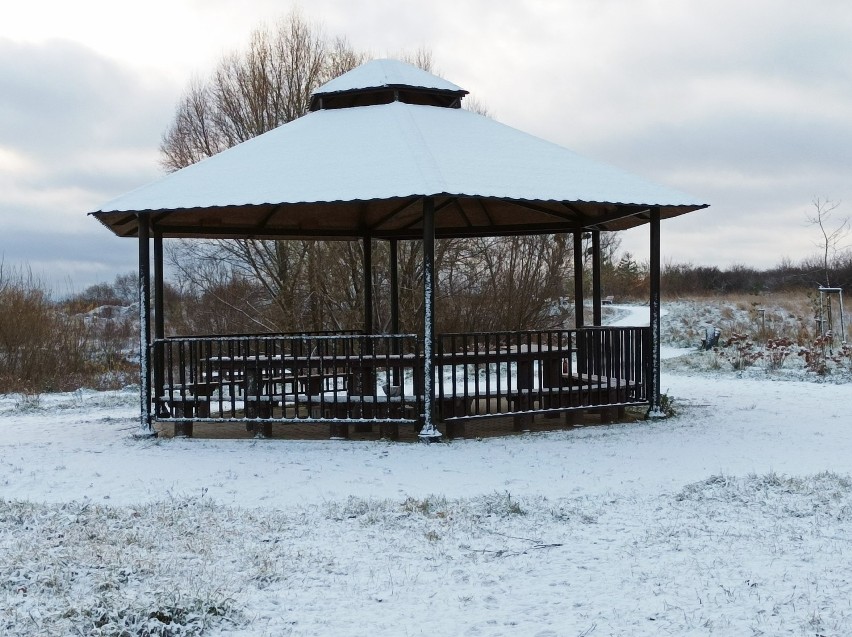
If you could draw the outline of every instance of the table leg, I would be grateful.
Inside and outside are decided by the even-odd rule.
[[[244,406],[244,410],[246,418],[258,418],[258,413],[259,381],[256,369],[247,367],[245,371],[245,383]]]

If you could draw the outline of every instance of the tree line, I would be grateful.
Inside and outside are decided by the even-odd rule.
[[[0,393],[66,391],[83,387],[110,389],[138,382],[138,278],[135,272],[119,274],[111,283],[100,283],[60,298],[28,270],[11,268],[0,262]],[[567,234],[507,241],[492,238],[475,241],[439,240],[437,252],[437,329],[441,332],[574,327],[573,302],[559,304],[559,298],[573,300],[573,243]],[[312,280],[309,274],[318,272],[305,264],[283,298],[250,273],[213,258],[193,272],[173,271],[164,288],[166,335],[191,335],[315,330],[362,329],[363,321],[362,256],[360,243],[346,242],[349,254],[333,265],[327,257],[321,262],[336,275]],[[796,263],[786,260],[766,270],[738,264],[728,268],[680,263],[663,264],[661,286],[664,299],[784,293],[812,294],[826,276],[821,254]],[[602,274],[603,295],[613,295],[617,302],[648,302],[648,266],[620,251],[617,236],[610,236],[605,245]],[[422,275],[417,242],[400,242],[399,270],[401,329],[405,332],[420,332],[422,317]],[[389,244],[379,241],[374,250],[374,329],[386,333],[390,327],[389,278],[384,257]],[[852,255],[844,253],[831,260],[829,274],[832,284],[848,290],[852,284]],[[584,279],[589,297],[590,263],[584,263]],[[195,285],[199,275],[206,279],[204,285]]]
[[[783,259],[777,266],[761,269],[741,264],[723,268],[685,263],[666,263],[662,269],[662,288],[664,295],[670,298],[685,296],[716,296],[732,294],[768,294],[790,292],[812,293],[829,281],[832,286],[848,290],[852,284],[852,254],[844,253],[831,260],[827,268],[821,255],[809,257],[795,263],[789,259]]]

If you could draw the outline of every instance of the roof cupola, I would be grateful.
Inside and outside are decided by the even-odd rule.
[[[399,102],[448,108],[460,108],[461,100],[468,92],[452,83],[407,63],[389,59],[377,59],[364,64],[324,84],[313,93],[310,106],[311,111],[375,105]]]

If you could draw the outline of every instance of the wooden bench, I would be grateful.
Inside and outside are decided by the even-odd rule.
[[[174,435],[178,437],[191,437],[193,428],[192,418],[206,418],[210,416],[210,405],[213,394],[220,389],[220,383],[215,380],[200,380],[172,386],[170,393],[162,394],[158,397],[158,405],[168,410],[169,418],[186,418],[186,420],[176,422]]]
[[[216,391],[220,389],[220,382],[212,380],[205,380],[174,385],[170,394],[159,395],[159,403],[167,404],[171,417],[208,417],[211,398]]]
[[[607,296],[602,298],[601,301],[602,305],[612,305],[614,301],[614,296],[610,295]]]
[[[581,373],[577,371],[563,374],[563,383],[568,384],[581,386],[604,387],[636,387],[638,383],[632,380],[608,376],[602,376],[595,374]]]
[[[322,392],[345,391],[349,385],[349,374],[339,371],[320,373],[301,373],[297,375],[265,375],[260,378],[262,392],[271,391],[275,392],[279,388],[285,392],[293,392],[297,390],[309,394],[318,394]]]

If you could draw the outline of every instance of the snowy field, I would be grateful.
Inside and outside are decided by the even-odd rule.
[[[766,374],[740,377],[725,370],[697,370],[682,360],[703,355],[669,349],[662,387],[680,411],[674,419],[435,444],[339,441],[134,439],[138,399],[135,391],[46,395],[35,401],[0,396],[0,635],[468,635],[472,636],[723,635],[852,635],[852,384]]]

